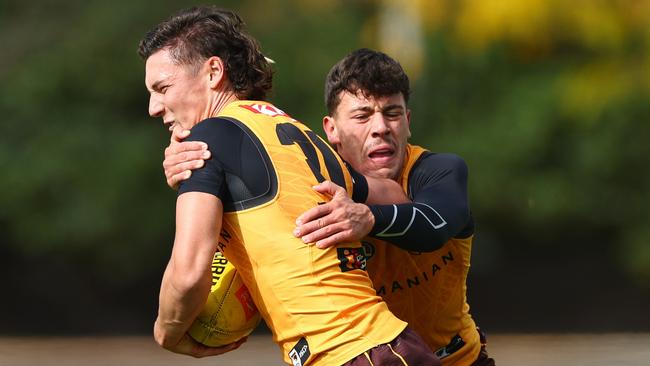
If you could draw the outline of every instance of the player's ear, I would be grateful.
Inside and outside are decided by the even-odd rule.
[[[207,70],[208,84],[211,89],[216,89],[225,79],[225,66],[222,59],[216,56],[212,56],[205,62],[205,66],[207,66]]]
[[[340,139],[338,135],[338,131],[333,117],[329,116],[325,116],[323,119],[323,129],[326,134],[329,141],[331,145],[336,145],[340,143]]]

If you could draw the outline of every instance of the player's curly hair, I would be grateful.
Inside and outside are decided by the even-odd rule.
[[[235,13],[212,6],[194,7],[181,11],[158,25],[146,34],[139,44],[138,53],[143,60],[147,60],[151,55],[164,48],[169,48],[172,59],[179,64],[199,67],[208,57],[217,56],[223,60],[228,78],[238,98],[245,99],[264,100],[272,87],[273,70],[261,51],[258,42],[252,37],[243,31],[244,21]]]
[[[329,115],[334,115],[340,102],[341,92],[345,91],[355,94],[360,91],[367,97],[383,97],[393,95],[401,92],[406,103],[408,103],[410,92],[409,79],[400,64],[395,60],[384,53],[366,48],[362,48],[352,52],[332,67],[326,78],[325,87],[325,101]]]

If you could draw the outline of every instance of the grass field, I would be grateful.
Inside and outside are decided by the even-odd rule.
[[[215,358],[196,359],[167,352],[158,347],[150,337],[74,337],[70,338],[12,337],[0,337],[0,366],[48,366],[52,365],[81,366],[144,366],[241,365],[279,366],[285,364],[281,361],[279,349],[273,344],[269,335],[263,334],[250,336],[249,341],[238,350]],[[493,334],[489,336],[489,351],[500,366],[575,366],[583,365],[596,366],[643,366],[650,365],[650,333],[617,333],[615,334],[547,334],[543,335],[521,334]]]

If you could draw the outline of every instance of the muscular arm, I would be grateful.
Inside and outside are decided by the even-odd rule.
[[[409,181],[410,191],[413,196],[412,202],[404,199],[404,193],[397,183],[355,176],[355,200],[370,202],[369,206],[352,202],[341,187],[316,188],[321,192],[330,194],[333,198],[330,202],[308,210],[297,219],[294,235],[302,238],[304,242],[315,242],[317,246],[322,248],[346,241],[358,240],[367,235],[379,238],[407,250],[418,251],[432,251],[437,249],[452,237],[456,236],[471,235],[473,228],[467,200],[467,168],[463,160],[452,154],[427,154],[412,170]],[[357,185],[362,186],[360,190],[364,194],[357,194]]]
[[[176,233],[171,256],[163,277],[159,299],[159,312],[154,328],[154,336],[157,342],[164,347],[185,354],[178,347],[190,326],[203,307],[209,292],[211,284],[210,264],[216,249],[216,245],[220,229],[223,210],[221,202],[215,195],[199,192],[189,192],[179,196],[177,201],[176,218]]]
[[[157,342],[171,351],[199,357],[216,355],[236,349],[244,340],[222,347],[208,347],[200,344],[189,337],[186,332],[203,307],[211,285],[210,265],[215,252],[225,206],[232,205],[233,192],[237,198],[241,190],[229,190],[226,181],[226,170],[239,161],[231,156],[243,157],[247,154],[232,154],[236,147],[244,149],[251,145],[241,141],[242,133],[231,123],[221,120],[206,120],[193,127],[190,139],[203,140],[215,147],[219,155],[232,159],[220,159],[216,157],[209,159],[186,180],[182,180],[178,188],[179,192],[176,216],[176,235],[171,257],[163,278],[160,294],[159,314],[154,327],[154,336]],[[248,180],[261,181],[256,173],[259,169],[253,158],[246,165],[251,167],[252,173]]]
[[[375,221],[370,236],[385,240],[404,249],[423,252],[436,250],[452,237],[472,233],[464,231],[471,222],[467,193],[467,167],[465,163],[460,157],[450,154],[429,154],[420,159],[416,167],[412,170],[409,184],[413,200],[413,203],[385,205],[370,205]]]

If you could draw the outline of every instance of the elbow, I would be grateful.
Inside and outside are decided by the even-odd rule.
[[[179,340],[171,337],[169,333],[165,331],[165,327],[161,326],[161,322],[160,318],[155,321],[154,327],[153,336],[156,343],[161,347],[168,350],[172,349],[177,343],[178,345]]]
[[[154,338],[157,344],[161,347],[165,349],[170,349],[173,345],[170,339],[163,334],[154,334]]]

